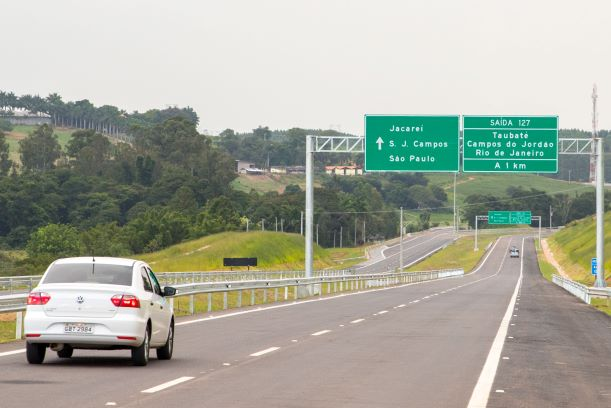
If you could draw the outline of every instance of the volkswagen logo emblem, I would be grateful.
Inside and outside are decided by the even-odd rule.
[[[82,296],[78,296],[76,299],[76,301],[79,305],[80,304],[84,303],[84,298]]]

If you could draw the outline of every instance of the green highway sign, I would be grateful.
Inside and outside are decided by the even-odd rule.
[[[531,211],[488,211],[488,224],[531,224]]]
[[[558,169],[558,116],[463,116],[463,172],[557,173]]]
[[[399,115],[365,115],[365,171],[371,171],[443,172],[457,172],[459,168],[459,139],[460,129],[459,116],[421,116]]]

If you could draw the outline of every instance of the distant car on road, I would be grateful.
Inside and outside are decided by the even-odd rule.
[[[130,349],[134,365],[143,366],[149,362],[149,348],[157,348],[157,359],[166,360],[172,358],[174,343],[174,317],[172,304],[165,297],[175,295],[176,290],[170,286],[162,289],[150,266],[143,262],[129,259],[103,257],[77,257],[57,260],[50,265],[36,288],[30,292],[27,302],[27,312],[24,321],[27,361],[31,364],[42,364],[48,346],[62,358],[71,358],[74,349]]]
[[[520,257],[519,250],[517,247],[513,246],[512,246],[509,251],[511,259],[512,258],[518,258]]]

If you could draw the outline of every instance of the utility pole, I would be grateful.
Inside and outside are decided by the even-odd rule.
[[[605,193],[604,188],[604,151],[603,138],[598,136],[597,129],[597,113],[596,109],[597,97],[597,90],[596,85],[594,85],[592,97],[593,105],[593,129],[592,136],[596,143],[597,158],[596,165],[596,235],[597,233],[596,242],[597,271],[595,287],[606,287],[604,275],[604,197]]]
[[[303,235],[303,220],[304,212],[302,211],[301,210],[300,226],[300,234]]]
[[[249,220],[247,217],[246,222],[246,232],[249,232]]]
[[[458,230],[457,218],[456,207],[456,196],[457,176],[457,172],[454,173],[453,195],[453,211],[454,229],[455,234]]]
[[[343,248],[343,226],[340,226],[340,248]]]
[[[403,207],[400,207],[400,251],[399,272],[403,272]]]
[[[262,231],[265,231],[264,219],[261,220]]]
[[[333,248],[336,248],[336,232],[334,229],[333,234]]]
[[[551,231],[552,227],[552,223],[553,209],[551,205],[550,204],[549,211],[549,228]]]
[[[365,234],[366,228],[365,230],[366,226],[366,222],[367,221],[363,220],[362,238],[364,245],[366,242],[366,232]]]
[[[278,220],[276,216],[275,219],[275,232],[278,232]]]
[[[316,244],[319,245],[319,225],[317,222],[316,227]]]
[[[357,219],[355,216],[354,227],[354,246],[357,247]]]

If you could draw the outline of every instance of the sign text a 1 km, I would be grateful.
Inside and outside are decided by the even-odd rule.
[[[558,116],[463,116],[463,172],[499,172],[522,173],[556,173],[558,169]]]
[[[365,171],[372,171],[441,172],[457,172],[459,168],[459,148],[460,126],[459,116],[373,115],[365,115]]]

